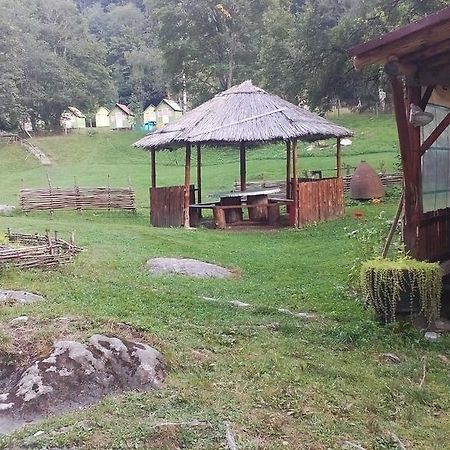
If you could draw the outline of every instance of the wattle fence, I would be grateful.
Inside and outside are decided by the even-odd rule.
[[[107,187],[85,188],[80,187],[68,188],[56,188],[50,187],[43,189],[22,189],[20,192],[20,201],[21,209],[25,212],[48,210],[49,211],[68,209],[82,211],[80,210],[105,209],[109,210],[118,209],[136,211],[135,198],[135,192],[131,187],[127,188],[113,188]]]
[[[59,238],[56,232],[54,236],[47,235],[13,233],[8,229],[8,242],[14,245],[0,245],[0,265],[9,265],[21,268],[53,268],[70,261],[77,254],[83,249],[75,245],[73,235],[69,242]]]

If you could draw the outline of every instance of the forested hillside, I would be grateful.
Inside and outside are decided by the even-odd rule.
[[[186,89],[190,106],[194,106],[217,92],[249,77],[262,86],[292,101],[301,102],[324,112],[338,99],[350,103],[373,104],[385,82],[380,71],[355,73],[346,52],[349,47],[450,4],[449,0],[305,0],[201,0],[0,0],[0,129],[16,128],[21,119],[28,117],[34,122],[41,119],[49,129],[58,127],[60,114],[71,103],[89,114],[100,104],[109,104],[117,100],[130,105],[138,112],[168,93],[176,98]]]

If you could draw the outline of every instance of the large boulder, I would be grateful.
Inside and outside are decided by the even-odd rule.
[[[24,370],[10,373],[6,380],[0,380],[0,433],[11,431],[25,423],[35,421],[53,414],[59,414],[97,402],[105,395],[134,390],[147,390],[160,388],[163,384],[166,374],[166,368],[161,354],[150,346],[143,344],[101,335],[93,335],[86,344],[74,341],[60,341],[55,343],[52,353],[44,358],[40,358]]]

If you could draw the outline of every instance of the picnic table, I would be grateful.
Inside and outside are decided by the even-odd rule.
[[[220,194],[220,206],[234,206],[237,208],[229,208],[225,209],[225,223],[233,223],[243,221],[243,215],[242,202],[244,198],[246,201],[245,205],[247,205],[249,213],[249,219],[252,221],[263,221],[268,219],[268,213],[269,195],[272,194],[278,193],[282,190],[279,188],[271,188],[267,189],[252,190],[238,191],[234,191]]]

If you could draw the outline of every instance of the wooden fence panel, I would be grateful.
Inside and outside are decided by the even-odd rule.
[[[303,226],[307,224],[332,219],[343,215],[344,211],[344,188],[342,178],[332,178],[298,183],[297,187],[298,191],[298,219],[299,226]]]
[[[184,186],[174,186],[170,187],[150,188],[150,197],[151,201],[150,208],[151,224],[156,227],[181,227],[183,224],[184,202]]]
[[[111,188],[107,187],[87,188],[76,187],[72,188],[54,188],[50,187],[45,189],[23,189],[20,193],[20,202],[22,210],[26,212],[41,210],[51,210],[71,209],[76,210],[99,209],[122,209],[135,211],[135,194],[133,188]]]

